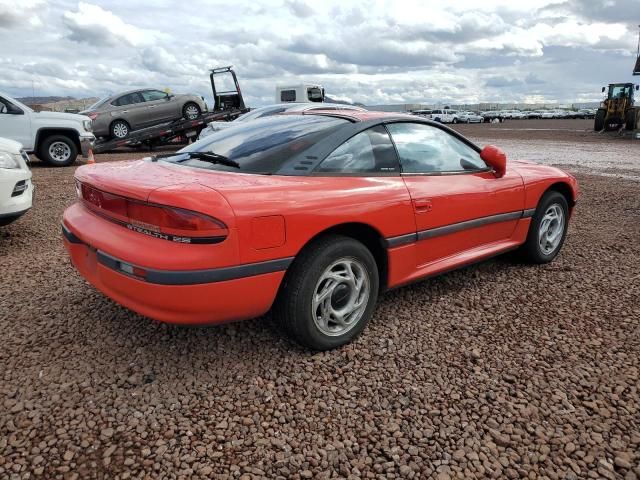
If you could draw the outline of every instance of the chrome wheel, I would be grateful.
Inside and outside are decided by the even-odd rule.
[[[340,336],[352,329],[359,321],[366,310],[370,295],[371,283],[366,267],[362,262],[354,258],[341,258],[327,267],[317,282],[312,299],[312,314],[316,327],[324,334],[328,336]]]
[[[538,240],[541,251],[544,255],[551,255],[559,246],[563,236],[565,227],[565,217],[564,212],[561,206],[557,204],[552,204],[547,209],[539,225],[538,236]]]
[[[122,122],[117,122],[117,123],[113,125],[113,133],[115,137],[120,138],[125,138],[128,134],[128,125]]]
[[[71,156],[71,149],[67,143],[61,141],[57,141],[52,143],[49,147],[48,151],[50,158],[57,162],[63,163],[69,160]]]
[[[185,115],[188,119],[193,119],[199,116],[200,112],[197,106],[193,104],[189,104],[191,105],[186,106],[184,111]]]

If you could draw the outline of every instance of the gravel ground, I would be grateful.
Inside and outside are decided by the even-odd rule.
[[[558,478],[640,478],[640,268],[640,183],[579,173],[583,194],[563,252],[552,265],[534,267],[521,265],[511,258],[501,258],[385,294],[369,327],[355,343],[336,351],[312,355],[281,336],[270,317],[214,328],[183,328],[160,324],[127,311],[95,291],[70,267],[61,242],[59,223],[63,208],[74,201],[73,168],[51,169],[35,166],[33,171],[38,190],[35,208],[12,226],[0,230],[0,478],[82,479],[87,478],[270,478],[405,478]]]

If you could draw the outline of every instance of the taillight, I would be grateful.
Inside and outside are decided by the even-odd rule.
[[[76,187],[79,197],[89,209],[101,215],[134,231],[163,239],[181,243],[218,243],[224,240],[228,234],[228,227],[219,220],[204,214],[180,208],[148,203],[113,194],[96,189],[80,182],[76,182]]]
[[[99,115],[99,113],[95,112],[90,112],[92,113],[87,113],[86,116],[88,116],[93,122]]]

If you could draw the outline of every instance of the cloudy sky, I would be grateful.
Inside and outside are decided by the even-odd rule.
[[[213,66],[234,65],[249,106],[273,103],[276,84],[309,81],[322,83],[330,96],[369,104],[396,103],[474,103],[480,101],[570,102],[599,100],[601,86],[612,81],[631,81],[640,19],[640,0],[437,0],[321,0],[186,1],[146,0],[75,1],[70,0],[0,0],[0,89],[14,96],[41,95],[101,96],[125,89],[150,86],[211,96],[207,70]]]

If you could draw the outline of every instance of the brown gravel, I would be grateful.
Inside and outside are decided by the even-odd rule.
[[[640,479],[640,182],[580,175],[583,195],[563,252],[553,264],[536,267],[520,265],[504,257],[385,294],[368,329],[355,343],[336,351],[312,355],[282,337],[270,317],[214,328],[182,328],[156,323],[121,308],[86,284],[69,264],[61,243],[59,222],[63,208],[74,200],[72,169],[35,168],[37,199],[33,210],[0,234],[0,478],[82,479],[87,478],[268,478],[272,479],[325,478],[527,478],[572,479],[583,478]]]

